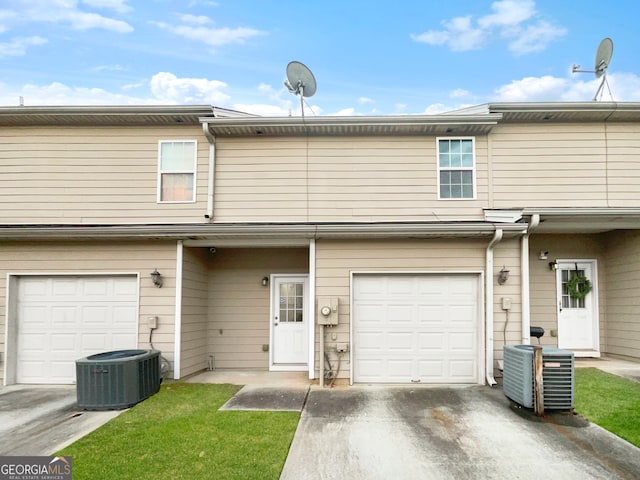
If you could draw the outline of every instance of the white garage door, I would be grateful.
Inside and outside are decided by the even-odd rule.
[[[353,286],[353,366],[354,382],[379,383],[478,383],[479,351],[478,275],[359,275],[354,277]]]
[[[16,383],[47,384],[70,384],[75,382],[75,360],[99,352],[137,347],[137,280],[135,276],[69,276],[39,277],[22,277],[18,280],[17,327]]]

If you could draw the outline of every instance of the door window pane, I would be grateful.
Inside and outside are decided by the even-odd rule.
[[[279,292],[280,298],[280,322],[304,322],[304,284],[295,282],[287,283],[281,283]]]

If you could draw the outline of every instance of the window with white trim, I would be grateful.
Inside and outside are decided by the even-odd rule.
[[[195,182],[197,142],[194,140],[177,140],[173,141],[159,141],[158,180],[158,202],[168,203],[189,202],[195,202]]]
[[[475,199],[475,151],[474,138],[438,138],[438,199]]]

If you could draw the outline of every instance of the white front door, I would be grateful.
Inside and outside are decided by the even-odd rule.
[[[304,275],[274,275],[272,279],[271,338],[271,370],[303,370],[307,368],[309,347],[309,321],[307,317],[308,305],[308,277]]]
[[[575,356],[599,356],[599,327],[597,307],[597,288],[596,265],[595,260],[583,260],[581,261],[558,261],[558,268],[556,272],[558,319],[558,348],[574,351]],[[577,275],[583,276],[589,280],[592,290],[583,298],[575,298],[571,295],[567,283]]]

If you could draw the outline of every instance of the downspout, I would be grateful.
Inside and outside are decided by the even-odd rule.
[[[486,381],[488,385],[493,386],[497,384],[493,374],[493,361],[494,357],[493,353],[494,345],[493,333],[494,329],[493,309],[493,267],[494,263],[493,258],[493,247],[502,240],[503,234],[503,229],[497,228],[491,241],[486,248],[486,264],[485,287],[485,310],[486,314],[485,323],[485,359]]]
[[[215,175],[215,136],[211,134],[208,122],[202,123],[203,132],[209,143],[209,154],[208,177],[207,204],[207,209],[204,217],[209,220],[213,218]]]
[[[526,345],[530,344],[530,328],[531,324],[530,311],[530,280],[529,257],[529,235],[540,223],[540,214],[532,214],[528,228],[522,237],[521,242],[521,293],[522,315],[521,323],[522,325],[522,344]]]

